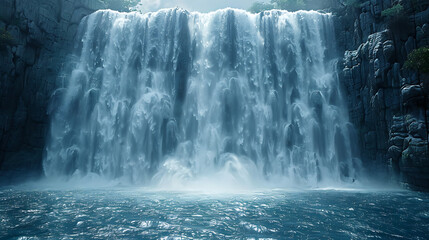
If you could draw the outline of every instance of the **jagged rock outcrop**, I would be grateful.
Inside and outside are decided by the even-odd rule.
[[[59,75],[66,57],[72,50],[74,37],[81,19],[96,10],[104,7],[103,3],[96,0],[2,0],[0,8],[0,29],[9,37],[8,42],[0,42],[0,164],[0,182],[5,183],[13,181],[14,176],[29,175],[36,175],[41,173],[41,164],[46,133],[48,127],[47,106],[52,93],[61,82]]]
[[[339,17],[339,22],[347,18],[356,19],[353,24],[339,24],[337,29],[342,47],[345,51],[344,60],[344,67],[342,79],[347,92],[351,120],[359,130],[362,158],[369,170],[373,169],[390,171],[390,176],[396,176],[403,184],[416,189],[429,189],[429,165],[428,124],[429,120],[428,85],[428,76],[404,69],[403,65],[409,53],[415,49],[429,44],[429,3],[420,2],[419,6],[413,5],[413,1],[372,0],[364,2],[361,8],[350,11]],[[382,11],[389,8],[398,3],[404,6],[405,15],[400,19],[387,19],[382,17]]]

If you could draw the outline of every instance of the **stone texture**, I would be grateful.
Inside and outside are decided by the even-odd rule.
[[[52,93],[58,86],[58,75],[61,71],[67,55],[72,52],[73,42],[77,27],[82,18],[98,9],[105,8],[104,4],[97,0],[2,0],[0,10],[0,27],[8,31],[14,40],[13,44],[0,46],[0,175],[0,184],[8,183],[17,179],[22,179],[22,175],[35,177],[42,173],[42,159],[48,125],[47,106]]]
[[[347,13],[353,15],[359,22],[337,23],[337,34],[340,40],[340,47],[345,49],[343,72],[341,78],[347,92],[351,121],[359,130],[362,159],[368,169],[381,168],[393,175],[397,175],[391,179],[396,179],[408,187],[423,190],[429,190],[429,176],[428,111],[429,107],[428,96],[428,76],[405,70],[403,66],[408,54],[418,47],[427,46],[429,37],[429,2],[421,5],[418,9],[407,1],[401,2],[407,11],[405,21],[399,26],[392,26],[388,19],[381,18],[381,12],[399,1],[389,1],[373,0],[364,2],[358,10]],[[344,31],[355,32],[353,41],[343,41]]]

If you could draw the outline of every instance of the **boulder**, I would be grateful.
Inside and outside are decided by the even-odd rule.
[[[400,160],[402,153],[401,148],[400,148],[396,146],[391,146],[388,151],[388,157],[392,159],[394,162],[398,162]]]
[[[406,85],[408,86],[404,86],[401,90],[402,101],[405,107],[406,106],[413,106],[413,105],[421,103],[423,100],[424,102],[424,95],[423,88],[419,85]]]
[[[408,131],[411,136],[415,138],[427,139],[427,131],[426,126],[424,122],[420,122],[414,121],[416,122],[412,122],[408,127]]]

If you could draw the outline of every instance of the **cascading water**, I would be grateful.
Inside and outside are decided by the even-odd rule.
[[[193,182],[250,185],[266,182],[280,186],[301,184],[311,186],[324,182],[354,181],[358,163],[353,150],[353,129],[348,123],[347,112],[336,74],[335,43],[331,15],[314,12],[301,12],[272,11],[259,14],[251,14],[242,10],[227,9],[205,14],[188,12],[181,9],[168,9],[144,15],[137,13],[119,13],[111,11],[99,11],[84,19],[79,28],[77,47],[78,58],[68,75],[66,86],[56,91],[53,102],[54,110],[44,165],[46,176],[51,177],[96,174],[108,179],[124,179],[136,183],[149,183],[162,185],[185,186]]]

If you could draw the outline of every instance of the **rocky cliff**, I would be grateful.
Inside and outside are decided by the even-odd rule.
[[[0,183],[12,182],[16,176],[37,176],[41,174],[41,164],[46,133],[48,129],[48,122],[47,109],[49,100],[53,92],[61,82],[60,72],[67,56],[72,50],[74,37],[81,19],[85,16],[105,6],[97,0],[2,0],[0,8],[0,29],[2,34],[0,41],[0,154]]]
[[[428,76],[417,72],[404,69],[403,65],[408,56],[414,49],[429,45],[429,1],[406,1],[373,0],[365,2],[355,9],[349,8],[338,15],[338,33],[341,47],[345,52],[342,80],[347,92],[351,119],[359,131],[362,157],[371,175],[383,170],[389,174],[382,177],[393,177],[405,185],[415,189],[429,189],[429,158],[428,131],[429,113],[428,90]],[[390,17],[384,16],[385,10],[395,7],[397,3],[403,5],[403,12]]]

